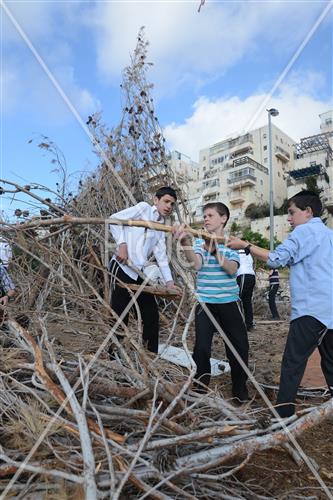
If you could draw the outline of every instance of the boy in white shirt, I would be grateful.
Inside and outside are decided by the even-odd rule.
[[[141,284],[144,280],[127,264],[131,263],[141,271],[151,255],[154,254],[159,268],[168,288],[180,292],[180,290],[174,283],[168,262],[165,240],[165,233],[151,229],[135,227],[110,225],[110,231],[117,245],[117,250],[110,263],[110,273],[124,283],[135,284]],[[112,215],[111,218],[120,219],[142,220],[163,223],[166,217],[172,214],[177,198],[176,192],[170,187],[162,187],[155,194],[152,206],[145,202],[141,202],[134,206],[130,207]],[[143,324],[143,341],[149,351],[158,353],[159,317],[157,304],[153,295],[142,292],[137,299]],[[119,286],[115,280],[111,298],[112,309],[120,316],[132,298],[127,290]],[[123,323],[128,324],[128,314],[123,319]],[[112,355],[112,345],[109,353]]]

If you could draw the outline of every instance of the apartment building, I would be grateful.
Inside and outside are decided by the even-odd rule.
[[[333,228],[333,109],[319,115],[320,121],[320,132],[312,136],[300,139],[299,143],[295,144],[294,159],[294,166],[289,172],[287,180],[288,197],[291,197],[302,189],[306,188],[307,181],[311,176],[316,180],[318,188],[322,189],[321,197],[324,205],[328,212],[328,225]]]
[[[259,204],[269,202],[269,175],[268,126],[266,125],[248,133],[224,140],[200,151],[199,158],[199,177],[189,187],[189,198],[191,202],[191,214],[194,220],[200,219],[202,206],[209,201],[224,201],[230,207],[233,220],[240,220],[244,218],[245,209],[252,203]],[[273,180],[275,205],[279,207],[287,196],[287,189],[285,176],[293,162],[293,146],[294,140],[272,123]]]
[[[182,210],[182,214],[186,219],[189,218],[189,214],[192,210],[196,202],[195,196],[193,195],[196,190],[197,186],[199,186],[200,172],[200,167],[199,163],[194,161],[187,155],[181,152],[175,150],[170,153],[169,160],[169,165],[174,174],[176,183],[182,191],[186,204],[186,211]]]

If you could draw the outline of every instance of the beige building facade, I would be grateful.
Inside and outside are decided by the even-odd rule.
[[[233,220],[238,221],[243,220],[246,208],[251,204],[262,204],[269,201],[269,158],[268,129],[267,125],[248,133],[224,140],[200,151],[199,158],[199,170],[198,177],[189,187],[189,198],[191,206],[190,214],[194,220],[202,218],[202,206],[211,201],[223,201],[230,207]],[[287,189],[285,177],[293,162],[293,145],[295,141],[277,127],[272,124],[272,142],[274,197],[275,205],[279,207],[287,196]]]
[[[245,210],[251,204],[258,205],[269,202],[269,181],[268,126],[263,126],[248,133],[221,141],[200,151],[198,164],[182,153],[174,151],[171,155],[171,163],[177,179],[184,191],[187,205],[186,221],[191,222],[198,222],[202,220],[202,208],[204,204],[213,201],[222,201],[229,206],[231,213],[231,221],[243,225],[251,226],[251,230],[259,233],[268,238],[270,227],[269,217],[249,221],[245,216]],[[280,207],[285,199],[290,197],[306,187],[306,181],[311,176],[315,176],[318,187],[322,189],[321,197],[326,211],[327,225],[333,228],[333,110],[320,114],[320,130],[318,134],[300,139],[299,144],[272,123],[273,186],[275,207]],[[281,241],[287,237],[290,230],[286,215],[274,216],[274,233],[276,238]]]
[[[291,227],[287,219],[288,215],[275,215],[274,218],[274,235],[277,240],[281,242],[288,237]],[[258,233],[264,237],[269,240],[270,236],[270,219],[271,218],[267,217],[256,219],[251,221],[250,226],[251,231]]]
[[[190,222],[190,214],[196,201],[192,196],[192,192],[196,190],[196,186],[199,186],[200,170],[200,165],[185,154],[175,150],[170,153],[169,161],[169,165],[174,174],[177,185],[179,186],[185,199],[186,210],[181,210],[182,217],[188,222]]]
[[[288,198],[307,187],[307,180],[311,177],[316,180],[317,186],[322,190],[321,197],[324,206],[327,210],[326,216],[328,226],[333,227],[333,109],[320,115],[320,132],[315,135],[301,139],[295,146],[295,154],[294,167],[290,171],[287,180]]]

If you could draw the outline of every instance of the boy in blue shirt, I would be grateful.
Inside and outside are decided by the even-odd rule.
[[[183,247],[187,259],[197,272],[196,291],[198,302],[195,313],[195,342],[193,358],[197,366],[196,378],[207,387],[210,381],[211,367],[210,363],[212,339],[216,329],[206,311],[209,310],[221,327],[245,364],[248,365],[248,353],[249,347],[245,322],[240,307],[239,289],[236,279],[236,275],[239,264],[239,254],[219,243],[209,240],[197,239],[192,247],[190,235],[186,231],[186,227],[182,226],[174,226],[173,233]],[[207,203],[203,208],[205,231],[223,237],[224,228],[230,216],[229,210],[222,202]],[[243,369],[227,345],[225,345],[227,357],[231,368],[232,388],[232,396],[242,402],[248,400],[248,391],[246,386],[247,376]],[[203,385],[198,385],[197,389],[205,390]]]
[[[319,217],[323,208],[319,198],[314,192],[303,190],[288,200],[288,220],[293,229],[287,239],[272,252],[231,236],[228,246],[234,249],[244,248],[254,256],[267,263],[270,268],[290,266],[291,314],[291,322],[287,341],[281,367],[280,385],[277,400],[277,411],[281,417],[291,416],[295,410],[295,402],[297,391],[302,379],[308,359],[317,346],[321,356],[321,366],[330,392],[333,398],[333,231],[326,227]]]

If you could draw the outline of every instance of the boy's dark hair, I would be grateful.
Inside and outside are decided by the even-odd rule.
[[[289,199],[287,204],[288,208],[293,204],[299,209],[304,210],[309,206],[312,210],[314,217],[320,217],[322,210],[322,205],[321,201],[319,197],[315,192],[307,190],[303,190],[298,193]]]
[[[215,209],[218,213],[221,216],[225,215],[227,216],[227,220],[224,225],[224,227],[225,227],[230,217],[230,212],[227,206],[221,202],[212,202],[205,204],[203,207],[203,212],[207,209]]]
[[[155,196],[159,199],[166,195],[170,195],[171,196],[177,200],[177,196],[176,192],[172,187],[168,186],[165,186],[160,188],[156,191]]]

